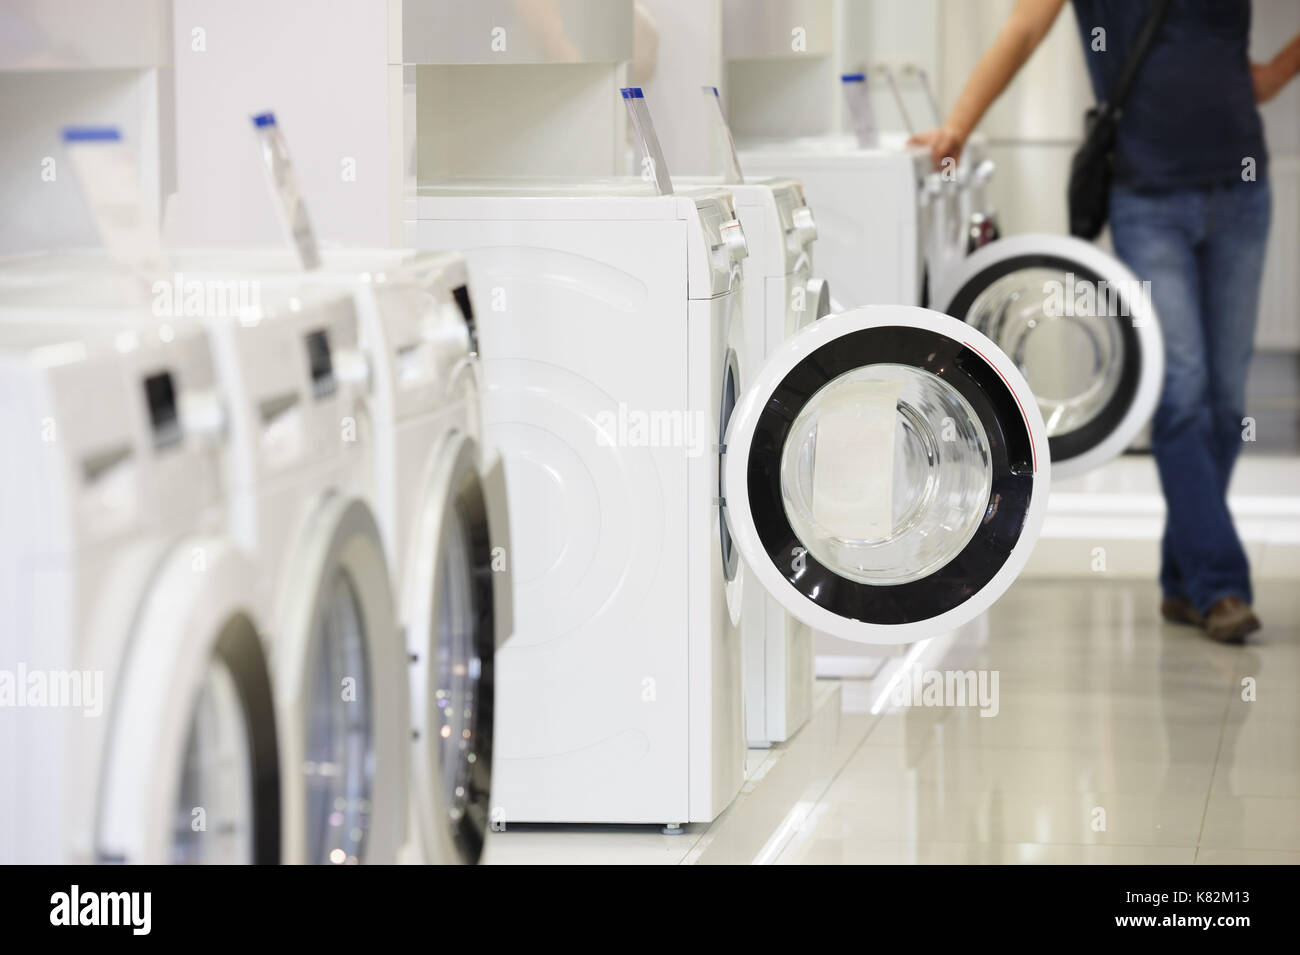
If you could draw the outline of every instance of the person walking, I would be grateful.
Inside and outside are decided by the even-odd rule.
[[[1251,0],[1172,0],[1157,28],[1118,119],[1108,214],[1117,255],[1149,286],[1162,327],[1166,353],[1165,381],[1152,426],[1152,446],[1168,511],[1161,551],[1162,616],[1172,622],[1200,626],[1215,641],[1239,642],[1261,625],[1253,611],[1249,564],[1227,506],[1227,488],[1243,438],[1246,378],[1251,360],[1271,202],[1262,124],[1256,104],[1272,99],[1300,70],[1300,34],[1266,64],[1252,65],[1248,58]],[[1067,0],[1020,0],[977,65],[944,124],[911,140],[928,147],[935,163],[958,157],[968,136],[1046,35]],[[1156,0],[1072,0],[1094,92],[1099,102],[1108,98]]]

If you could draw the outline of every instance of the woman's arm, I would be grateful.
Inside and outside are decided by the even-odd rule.
[[[1293,78],[1300,72],[1300,33],[1267,64],[1252,64],[1251,70],[1254,82],[1256,101],[1261,104],[1271,99]]]
[[[958,158],[967,138],[983,116],[1045,37],[1066,0],[1017,0],[1015,7],[993,43],[980,59],[943,126],[914,136],[910,142],[929,147],[936,168],[945,157]]]

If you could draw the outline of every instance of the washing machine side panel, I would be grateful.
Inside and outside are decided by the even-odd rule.
[[[743,783],[745,747],[743,658],[740,627],[729,609],[722,551],[722,512],[718,504],[720,484],[719,458],[714,448],[720,441],[722,427],[721,412],[728,348],[736,340],[732,322],[742,319],[743,304],[735,292],[714,299],[691,301],[688,355],[690,366],[688,406],[709,421],[709,441],[691,449],[688,520],[689,538],[687,565],[690,584],[690,724],[691,794],[690,821],[711,821],[729,804]],[[743,611],[743,586],[739,595]]]
[[[749,746],[766,746],[771,740],[768,731],[767,676],[768,663],[766,657],[768,651],[766,603],[767,596],[761,587],[752,586],[744,589],[741,628],[741,646],[743,689],[743,704],[746,738]]]
[[[742,358],[747,367],[757,367],[765,355],[768,347],[768,313],[770,306],[766,290],[769,284],[784,273],[783,234],[775,208],[765,204],[738,207],[738,213],[749,244],[750,254],[743,262],[745,290],[743,312],[746,350]]]
[[[806,202],[815,211],[818,233],[816,244],[818,274],[827,279],[836,302],[844,309],[875,303],[917,304],[919,279],[916,184],[910,158],[901,154],[897,157],[820,156],[771,150],[758,150],[742,153],[741,162],[751,175],[778,174],[801,180]]]
[[[95,566],[93,549],[77,551],[78,533],[85,533],[77,518],[75,462],[68,459],[69,444],[63,440],[37,441],[38,433],[62,437],[53,399],[41,373],[22,360],[4,360],[0,367],[0,425],[15,443],[26,434],[34,440],[0,459],[0,481],[6,492],[0,496],[0,631],[0,669],[17,674],[20,664],[31,669],[73,669],[79,619],[95,592],[104,568]],[[40,707],[5,707],[0,723],[0,766],[9,767],[0,783],[0,863],[62,862],[64,804],[71,768],[60,748],[71,717],[65,709]]]
[[[795,734],[811,715],[814,678],[813,631],[805,624],[792,617],[770,596],[765,595],[767,618],[768,657],[772,664],[768,669],[766,690],[768,731],[772,742],[783,742]]]
[[[498,653],[493,810],[507,826],[515,822],[684,822],[688,812],[686,537],[688,416],[686,372],[686,223],[677,220],[585,221],[531,219],[420,221],[421,246],[464,250],[474,282],[485,382],[485,452],[502,454],[510,515],[515,581],[514,635]]]
[[[787,739],[805,720],[810,706],[812,671],[810,637],[799,639],[798,632],[808,629],[788,615],[780,604],[755,583],[745,590],[745,617],[742,623],[745,652],[745,705],[747,737],[751,745],[764,746]],[[788,275],[769,277],[765,284],[765,348],[759,361],[750,363],[751,371],[758,368],[774,348],[810,317],[797,311],[796,289],[805,288],[812,270],[805,266]],[[803,688],[798,673],[806,673],[809,685]],[[803,304],[811,307],[812,303],[805,298]]]

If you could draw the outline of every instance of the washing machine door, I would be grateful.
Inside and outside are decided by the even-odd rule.
[[[490,821],[495,648],[508,633],[509,622],[501,620],[501,600],[509,600],[510,581],[504,559],[506,550],[494,551],[494,510],[503,501],[504,483],[482,474],[478,446],[470,437],[457,433],[449,435],[431,455],[403,590],[407,645],[411,668],[411,695],[414,732],[413,787],[424,862],[472,864],[479,862]]]
[[[280,778],[275,715],[268,667],[247,599],[255,584],[252,568],[226,541],[195,538],[176,548],[162,567],[142,605],[110,703],[110,726],[101,783],[96,840],[99,861],[124,863],[277,863],[280,859]]]
[[[814,277],[807,280],[806,286],[807,292],[807,301],[811,306],[806,310],[811,316],[810,321],[815,321],[833,312],[829,283],[825,278]],[[800,322],[798,327],[802,327],[805,322]]]
[[[714,511],[716,537],[720,544],[721,562],[726,607],[732,626],[739,626],[743,610],[745,577],[740,553],[736,546],[725,511],[726,507],[724,464],[727,432],[749,370],[741,357],[744,353],[744,335],[743,313],[733,295],[724,300],[715,300],[711,307],[734,308],[734,313],[724,321],[725,337],[721,367],[714,370],[719,377],[711,384],[718,399],[715,403],[716,415],[709,423],[716,440],[716,466],[717,506]]]
[[[1164,351],[1158,320],[1151,303],[1149,288],[1119,261],[1089,243],[1068,236],[1027,235],[998,240],[974,252],[957,270],[935,306],[978,329],[1010,356],[1031,386],[1047,427],[1054,474],[1058,477],[1074,476],[1105,463],[1129,446],[1153,413],[1163,381]]]
[[[817,630],[864,643],[903,643],[955,629],[985,610],[1017,576],[1036,541],[1045,511],[1049,476],[1045,430],[1026,383],[1006,356],[977,331],[942,314],[909,306],[872,306],[824,317],[775,350],[735,408],[725,448],[725,505],[735,542],[756,580],[793,616]]]
[[[388,574],[378,528],[369,508],[356,498],[329,493],[313,511],[295,556],[277,632],[271,638],[284,763],[283,790],[285,803],[284,856],[288,863],[337,864],[393,862],[406,835],[409,705],[405,649],[396,622]]]

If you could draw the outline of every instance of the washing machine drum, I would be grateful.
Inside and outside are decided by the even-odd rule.
[[[900,643],[951,630],[982,612],[1016,578],[1037,536],[1047,500],[1046,432],[1024,379],[991,342],[970,327],[933,311],[905,306],[872,306],[823,318],[778,348],[746,391],[729,427],[724,464],[724,505],[736,544],[758,580],[794,616],[818,630],[866,643]]]
[[[1030,384],[1047,427],[1054,472],[1058,478],[1082,473],[1106,462],[1131,444],[1154,410],[1163,377],[1163,343],[1147,287],[1114,258],[1081,240],[1057,236],[1021,236],[992,243],[976,251],[958,271],[937,307],[977,328],[1009,355]]]

